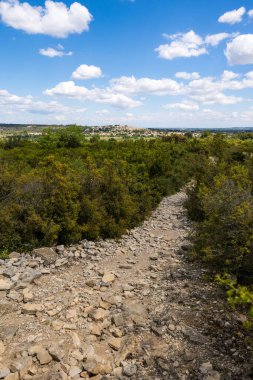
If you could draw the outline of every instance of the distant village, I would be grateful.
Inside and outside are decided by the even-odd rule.
[[[199,137],[206,133],[217,133],[217,132],[229,134],[244,132],[252,132],[253,128],[222,128],[210,129],[208,130],[204,128],[195,129],[183,128],[185,129],[163,128],[141,128],[116,124],[117,125],[93,126],[80,126],[82,129],[84,134],[87,138],[97,136],[102,139],[107,139],[112,138],[117,139],[138,138],[153,138],[169,136],[176,133],[178,135],[190,135],[194,137]],[[0,124],[0,138],[6,138],[14,136],[18,136],[24,138],[35,139],[43,134],[44,131],[50,128],[54,131],[71,125],[41,125],[33,124],[35,125],[19,124]]]

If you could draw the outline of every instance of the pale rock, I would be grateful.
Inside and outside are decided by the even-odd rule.
[[[9,255],[9,258],[12,259],[20,258],[21,254],[18,252],[13,251],[13,253],[12,251]]]
[[[70,378],[73,378],[78,375],[82,372],[82,369],[80,367],[74,366],[75,367],[71,367],[69,371],[69,374]]]
[[[70,323],[64,323],[62,327],[63,329],[70,330],[76,330],[77,328],[78,327],[74,324]]]
[[[66,265],[68,263],[68,259],[66,258],[60,258],[62,259],[57,259],[55,263],[55,267],[57,268],[61,266]]]
[[[2,379],[6,377],[6,376],[10,374],[10,369],[8,368],[3,368],[1,369],[0,370],[0,379]]]
[[[37,358],[40,364],[43,365],[50,363],[53,360],[52,357],[46,349],[42,349],[37,352]]]
[[[23,291],[23,300],[25,303],[33,301],[34,297],[30,290],[27,288],[26,287]]]
[[[83,368],[88,372],[94,375],[98,375],[99,374],[103,375],[108,374],[112,372],[112,366],[110,362],[96,356],[92,356],[94,357],[87,358],[87,359],[83,364]]]
[[[0,279],[0,291],[5,291],[10,290],[13,286],[13,284],[10,280],[6,279]]]
[[[137,366],[134,364],[128,364],[123,367],[123,374],[128,377],[131,377],[137,373]]]
[[[36,304],[28,303],[23,305],[21,310],[23,314],[36,315],[37,313],[42,311],[43,309],[43,305],[41,304]]]
[[[19,277],[19,281],[16,287],[17,288],[22,288],[22,286],[27,285],[32,283],[36,280],[40,278],[42,274],[42,271],[38,270],[30,270],[25,272]]]
[[[29,369],[32,365],[33,364],[32,359],[31,357],[24,357],[26,358],[22,358],[14,360],[11,364],[10,368],[11,372],[19,372],[21,378],[25,376],[28,372]]]
[[[113,350],[118,351],[120,348],[122,343],[122,339],[121,338],[117,338],[113,337],[108,340],[108,344]]]
[[[84,355],[78,350],[74,350],[71,354],[71,357],[77,360],[78,362],[83,360],[84,359]]]
[[[123,371],[122,367],[116,367],[113,371],[113,375],[117,378],[121,378],[123,373]]]
[[[81,347],[81,341],[77,333],[76,332],[72,332],[71,335],[73,343],[75,348],[77,348]]]
[[[109,303],[102,300],[101,300],[99,304],[100,307],[106,310],[110,309],[111,305],[110,303],[109,305]]]
[[[36,344],[31,346],[28,349],[28,355],[31,356],[38,355],[36,354],[45,348],[42,345]]]
[[[170,323],[168,326],[169,330],[171,331],[175,331],[176,328],[175,325]]]
[[[102,280],[102,281],[106,283],[110,283],[115,281],[115,275],[112,273],[108,272],[107,274],[107,272],[103,275]]]
[[[91,327],[90,334],[97,336],[100,336],[102,332],[103,328],[102,324],[92,324]]]
[[[12,301],[16,301],[18,302],[22,301],[22,296],[18,292],[14,290],[9,290],[11,291],[7,294],[7,298],[14,300]]]
[[[54,264],[57,259],[57,255],[53,249],[52,248],[44,247],[42,248],[34,249],[31,254],[42,259],[46,265]]]
[[[107,315],[108,317],[108,311],[101,308],[99,308],[94,310],[89,314],[89,315],[92,319],[96,321],[100,321],[104,319]]]
[[[113,319],[113,323],[118,327],[119,326],[123,326],[124,324],[125,319],[124,318],[122,314],[118,314],[114,315],[112,319]]]
[[[17,372],[13,373],[12,373],[6,376],[4,380],[19,380],[19,373]]]
[[[62,329],[64,325],[64,322],[63,322],[59,320],[54,320],[51,325],[54,330],[58,331]]]
[[[206,374],[211,371],[213,370],[212,364],[210,362],[206,362],[204,363],[200,366],[199,370],[202,374]]]

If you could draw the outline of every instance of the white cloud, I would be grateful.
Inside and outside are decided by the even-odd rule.
[[[175,75],[175,77],[180,78],[187,80],[190,80],[199,79],[200,77],[199,73],[195,72],[190,73],[184,72],[177,72]]]
[[[19,96],[10,93],[6,90],[0,90],[0,107],[3,107],[2,113],[7,111],[6,110],[12,110],[13,113],[17,112],[27,112],[33,114],[39,114],[43,115],[50,114],[61,113],[61,114],[65,113],[69,114],[71,112],[85,112],[84,108],[71,107],[67,106],[55,101],[47,102],[36,100],[30,95],[26,96]]]
[[[60,45],[58,45],[57,48],[50,48],[50,47],[45,49],[41,49],[39,50],[39,54],[45,56],[52,58],[56,57],[71,56],[73,55],[73,52],[69,51],[70,52],[65,52],[63,51],[63,47]]]
[[[248,15],[251,19],[253,16],[253,9],[252,9],[248,11]]]
[[[110,113],[110,111],[106,109],[100,109],[102,110],[98,110],[97,109],[96,114],[101,115],[105,115]]]
[[[199,56],[207,53],[206,46],[205,48],[203,39],[192,30],[190,32],[184,33],[179,33],[174,35],[166,36],[173,41],[168,44],[164,44],[155,49],[156,52],[158,52],[159,57],[168,60],[172,60],[178,57],[188,57]]]
[[[45,95],[54,96],[64,96],[70,98],[76,98],[82,100],[88,100],[92,101],[96,103],[107,104],[115,107],[122,108],[134,108],[140,106],[142,103],[127,96],[126,95],[114,92],[111,88],[96,88],[88,89],[82,86],[77,86],[72,80],[67,82],[62,82],[56,85],[54,88],[45,90],[44,93]]]
[[[246,72],[245,77],[248,79],[253,80],[253,71],[251,71],[247,73]]]
[[[174,109],[178,109],[184,111],[195,111],[199,110],[199,108],[198,104],[190,102],[182,102],[180,103],[170,103],[163,106],[163,108],[169,110]]]
[[[98,78],[102,76],[102,72],[101,68],[91,65],[81,64],[72,74],[72,78],[74,79],[81,80],[85,80],[93,78]]]
[[[222,75],[222,80],[225,81],[229,81],[235,79],[239,77],[239,74],[235,73],[234,72],[225,70]]]
[[[70,34],[77,33],[79,34],[89,29],[89,25],[92,19],[92,16],[86,7],[77,2],[71,4],[69,8],[63,3],[47,0],[44,7],[38,6],[33,6],[26,2],[20,4],[19,0],[5,0],[0,2],[0,17],[5,24],[16,29],[21,30],[29,34],[42,34],[60,38],[65,38]]]
[[[231,11],[225,13],[221,16],[219,17],[218,22],[223,23],[227,23],[232,25],[241,22],[244,14],[246,13],[246,11],[245,7],[240,7],[239,9],[235,9]]]
[[[230,42],[227,45],[225,52],[228,62],[231,65],[242,64],[253,64],[253,34],[243,34],[245,35],[240,35],[236,37]]]
[[[110,84],[113,90],[114,91],[122,93],[135,94],[148,92],[146,93],[152,93],[157,95],[161,95],[178,93],[181,87],[179,83],[169,78],[165,78],[157,80],[156,79],[144,78],[137,79],[133,76],[130,77],[124,76],[119,78],[111,80]]]
[[[180,33],[172,35],[162,34],[166,38],[172,41],[169,43],[160,45],[160,46],[154,50],[158,53],[159,57],[164,59],[171,60],[179,57],[183,57],[187,58],[192,57],[196,57],[204,54],[208,54],[207,48],[210,46],[216,46],[222,41],[226,39],[231,38],[236,34],[222,33],[207,35],[204,39],[192,30],[190,32],[184,33]]]
[[[205,39],[206,44],[213,46],[217,46],[220,42],[226,39],[230,38],[234,36],[234,34],[224,33],[219,33],[217,34],[207,35]]]

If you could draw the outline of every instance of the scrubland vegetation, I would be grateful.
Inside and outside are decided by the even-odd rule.
[[[222,284],[229,288],[229,299],[232,304],[242,304],[250,308],[253,303],[253,298],[250,287],[253,283],[253,134],[247,133],[228,135],[203,133],[201,137],[195,139],[190,133],[184,135],[176,134],[153,140],[101,140],[96,135],[87,142],[78,126],[56,131],[44,131],[43,136],[33,141],[21,140],[16,137],[2,140],[0,148],[0,251],[3,255],[13,250],[28,251],[35,247],[74,243],[81,239],[118,238],[129,229],[139,224],[157,205],[163,197],[176,191],[188,183],[188,199],[186,205],[189,217],[195,222],[195,233],[193,237],[193,256],[207,265]]]
[[[53,133],[49,130],[37,141],[25,141],[14,138],[3,142],[0,153],[1,157],[0,178],[0,250],[5,251],[18,250],[27,251],[37,246],[72,243],[82,239],[116,238],[142,221],[165,195],[176,191],[191,178],[196,159],[195,142],[190,149],[188,140],[178,141],[147,140],[133,141],[102,141],[96,136],[89,141],[85,141],[81,132],[76,126]]]

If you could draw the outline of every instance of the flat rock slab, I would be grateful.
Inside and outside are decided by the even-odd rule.
[[[43,262],[47,265],[54,264],[57,259],[57,255],[53,249],[51,248],[44,247],[42,248],[35,249],[32,251],[32,255],[36,256],[34,257],[39,257],[45,261]]]

